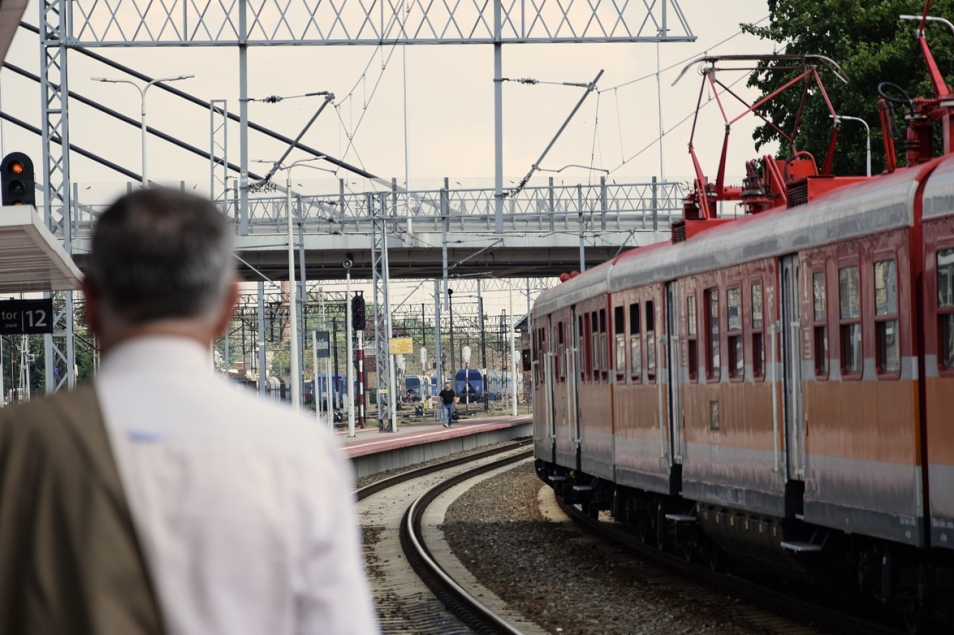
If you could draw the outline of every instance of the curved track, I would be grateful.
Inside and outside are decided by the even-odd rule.
[[[383,632],[411,632],[425,634],[477,633],[514,635],[521,632],[465,592],[434,560],[422,537],[422,519],[427,506],[445,491],[481,474],[530,457],[530,450],[514,453],[531,442],[527,440],[445,462],[427,466],[378,481],[359,490],[356,494],[359,501],[368,501],[360,508],[370,576]],[[448,478],[442,478],[441,472],[479,462],[479,466],[471,470],[459,469]],[[498,461],[487,460],[500,453],[511,453]],[[387,497],[372,497],[386,490]]]

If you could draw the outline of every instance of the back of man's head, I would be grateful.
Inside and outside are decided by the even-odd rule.
[[[136,191],[118,199],[99,218],[93,231],[91,252],[86,273],[88,281],[104,308],[129,325],[139,325],[159,320],[203,317],[223,299],[234,274],[232,255],[232,232],[229,222],[218,209],[206,199],[174,190],[151,188]]]

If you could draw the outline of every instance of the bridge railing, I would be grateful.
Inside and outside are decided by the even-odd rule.
[[[601,182],[595,184],[551,185],[525,188],[516,193],[506,193],[503,202],[503,219],[505,232],[561,232],[596,231],[667,230],[672,221],[681,217],[682,201],[688,186],[683,182],[613,183]],[[315,233],[370,234],[372,213],[383,204],[393,232],[407,231],[409,223],[415,232],[442,232],[443,218],[447,218],[449,231],[481,233],[495,232],[495,196],[492,188],[427,189],[408,192],[386,191],[316,195],[291,195],[293,222],[301,223],[304,231]],[[237,197],[228,198],[224,211],[234,223],[239,234],[248,235],[285,233],[287,225],[287,196],[283,193],[250,195],[247,215],[241,212]],[[95,219],[107,204],[92,204],[75,195],[71,214],[72,236],[82,238],[88,236]],[[62,227],[55,227],[54,232],[62,236]]]
[[[687,184],[676,182],[623,184],[603,183],[588,185],[553,185],[525,188],[515,195],[507,194],[502,202],[505,231],[577,231],[582,221],[588,231],[625,231],[633,229],[667,229],[672,221],[681,216],[682,200],[687,191]],[[409,220],[415,231],[442,231],[442,218],[447,217],[451,231],[493,232],[495,224],[495,200],[493,188],[464,188],[391,192],[387,191],[304,196],[292,195],[294,219],[306,228],[347,233],[369,233],[373,210],[383,204],[396,232],[406,229]],[[250,198],[247,223],[249,234],[272,231],[281,233],[287,220],[285,194]],[[226,211],[240,226],[243,220],[236,201],[231,200]]]

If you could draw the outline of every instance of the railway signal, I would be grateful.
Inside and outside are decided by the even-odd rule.
[[[352,328],[357,331],[361,331],[365,330],[366,325],[365,302],[363,296],[359,295],[355,295],[352,299]]]
[[[32,160],[26,154],[19,152],[13,152],[4,157],[0,165],[0,186],[2,186],[2,205],[22,205],[35,206],[35,180]]]

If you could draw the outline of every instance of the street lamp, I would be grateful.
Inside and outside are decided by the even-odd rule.
[[[839,115],[834,117],[837,124],[841,120],[846,120],[859,122],[865,127],[866,133],[866,174],[869,178],[871,175],[871,159],[870,136],[870,128],[868,124],[864,119],[850,116]]]
[[[139,91],[141,98],[141,142],[142,164],[142,186],[146,187],[148,184],[146,143],[147,137],[146,114],[146,94],[149,88],[158,83],[177,81],[195,77],[191,74],[154,79],[150,81],[142,87],[132,81],[128,80],[98,77],[91,77],[92,81],[108,83],[120,83],[132,85]]]
[[[299,160],[287,166],[277,165],[272,171],[286,170],[286,201],[288,249],[289,291],[290,350],[290,373],[292,381],[292,405],[295,410],[300,409],[301,383],[301,373],[299,359],[300,352],[298,334],[298,316],[294,248],[294,238],[292,218],[292,188],[291,169],[298,166],[310,167],[314,169],[323,169],[308,165],[307,162],[324,158],[324,156]],[[317,395],[317,378],[315,391]]]
[[[447,288],[448,307],[449,311],[450,329],[451,366],[451,374],[452,380],[456,385],[456,357],[454,345],[454,332],[453,319],[452,296],[454,292],[452,288]]]

